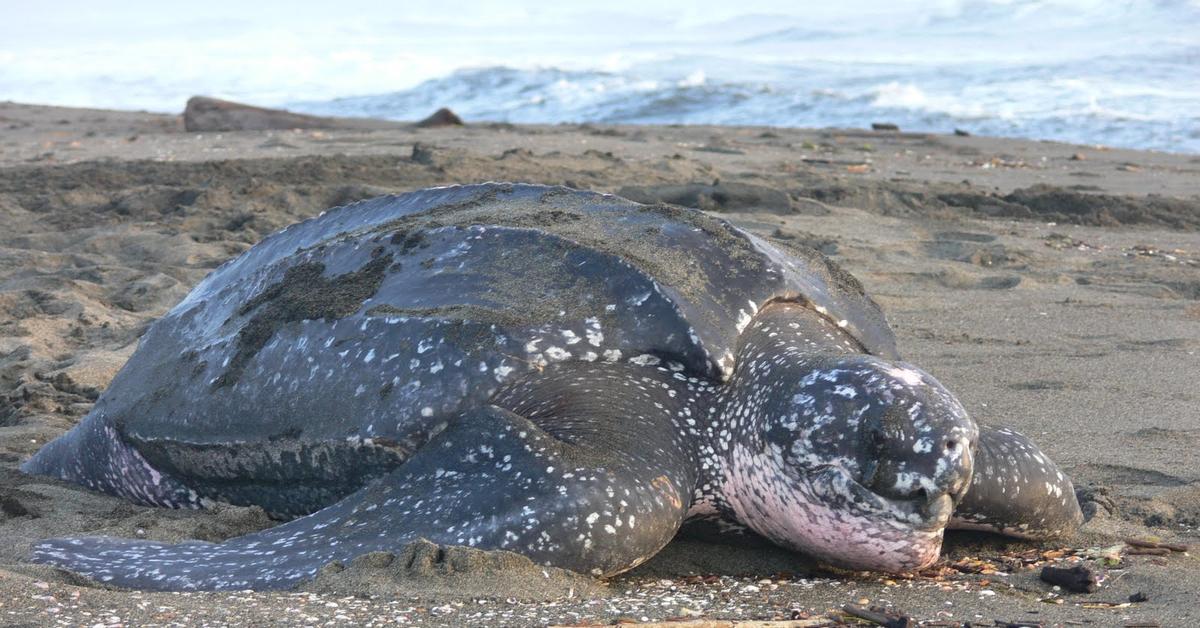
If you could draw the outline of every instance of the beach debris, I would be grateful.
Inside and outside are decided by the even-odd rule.
[[[1093,601],[1085,602],[1080,605],[1084,608],[1101,608],[1110,609],[1131,607],[1132,605],[1149,601],[1149,596],[1142,592],[1138,591],[1128,596],[1126,600],[1114,601]]]
[[[1092,250],[1093,251],[1100,251],[1102,247],[1091,244],[1081,240],[1076,239],[1066,234],[1057,232],[1053,232],[1043,238],[1045,246],[1057,250],[1074,249],[1082,251]]]
[[[1099,576],[1090,568],[1080,563],[1070,568],[1063,568],[1051,566],[1043,567],[1040,574],[1040,579],[1046,582],[1060,587],[1068,591],[1078,593],[1088,593],[1095,592],[1099,587]]]
[[[802,157],[801,161],[808,164],[836,166],[844,166],[848,168],[853,167],[869,167],[870,162],[866,161],[857,161],[822,158],[814,158]]]
[[[824,617],[787,620],[734,620],[710,619],[652,622],[641,622],[628,618],[618,618],[615,623],[619,625],[635,625],[639,628],[820,628],[836,626],[841,624],[832,619]],[[601,624],[579,624],[554,626],[550,628],[580,628],[580,626],[611,626],[613,622]]]
[[[454,112],[450,108],[442,107],[429,116],[415,123],[415,126],[419,128],[435,128],[451,126],[465,126],[464,121]]]
[[[893,123],[881,122],[875,122],[871,124],[872,130],[877,131],[883,131],[896,132],[900,131],[899,126]]]
[[[962,129],[956,128],[953,131],[954,136],[967,137],[971,135],[968,131]]]
[[[890,612],[886,609],[875,606],[867,607],[854,604],[845,604],[842,609],[845,614],[868,621],[887,628],[914,628],[918,625],[917,621],[906,615]]]
[[[365,118],[342,118],[315,116],[295,113],[286,110],[266,108],[204,96],[194,96],[187,101],[183,116],[185,130],[191,132],[222,132],[260,130],[316,129],[341,129],[364,130],[398,128],[405,125],[396,122]]]
[[[1159,547],[1135,547],[1127,547],[1124,552],[1126,555],[1144,555],[1165,556],[1170,554],[1171,550]]]
[[[1163,250],[1151,245],[1141,244],[1136,244],[1125,250],[1126,257],[1135,257],[1158,258],[1171,262],[1187,265],[1200,266],[1200,257],[1182,249]]]
[[[691,150],[703,152],[734,155],[745,155],[745,151],[740,150],[731,146],[726,142],[718,138],[714,138],[713,140],[706,144],[691,148]]]
[[[1017,158],[997,157],[981,160],[973,160],[966,163],[967,166],[977,167],[983,169],[995,169],[1000,168],[1019,169],[1032,168],[1030,164],[1022,159]]]
[[[1089,548],[1082,553],[1082,557],[1092,560],[1097,561],[1100,565],[1108,567],[1114,567],[1121,564],[1121,551],[1127,547],[1123,544],[1119,544],[1106,547]]]
[[[267,140],[257,146],[260,148],[295,149],[299,149],[299,146],[288,142],[278,137],[271,137]]]
[[[1086,155],[1082,153],[1077,152],[1072,154],[1069,158],[1069,160],[1074,161],[1084,161],[1087,159]]]
[[[1191,547],[1185,544],[1161,542],[1147,539],[1129,538],[1124,541],[1126,545],[1131,546],[1131,548],[1155,550],[1166,550],[1166,553],[1176,552],[1181,553],[1188,552]]]
[[[1093,559],[1098,555],[1112,555],[1119,563],[1119,551],[1125,545],[1118,545],[1111,548],[1059,548],[1046,550],[1031,549],[988,557],[963,557],[941,562],[920,572],[916,579],[940,582],[950,580],[964,574],[988,576],[997,574],[1006,575],[1025,570],[1031,570],[1066,559]],[[975,582],[986,587],[991,581],[984,579]]]

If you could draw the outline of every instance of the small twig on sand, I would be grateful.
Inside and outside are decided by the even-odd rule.
[[[1124,553],[1128,555],[1146,555],[1165,556],[1171,554],[1171,550],[1164,547],[1153,547],[1131,546],[1125,549]]]
[[[886,628],[916,628],[917,622],[908,616],[891,614],[872,608],[867,608],[852,604],[847,604],[843,606],[843,612],[858,618],[875,623]]]
[[[840,625],[827,618],[811,618],[809,619],[787,620],[735,620],[701,619],[682,621],[670,621],[630,624],[642,628],[825,628]],[[565,626],[552,626],[549,628],[576,628]]]
[[[1134,538],[1130,538],[1123,541],[1128,545],[1133,547],[1155,549],[1164,549],[1175,552],[1186,552],[1190,549],[1186,544],[1168,543],[1147,540]]]

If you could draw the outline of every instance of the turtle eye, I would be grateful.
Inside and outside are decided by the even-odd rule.
[[[867,432],[866,440],[870,450],[876,454],[880,453],[884,450],[887,439],[886,435],[882,429],[873,425]]]

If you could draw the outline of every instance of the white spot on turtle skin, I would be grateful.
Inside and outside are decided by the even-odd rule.
[[[605,360],[609,362],[615,362],[621,359],[622,354],[620,350],[614,349],[606,350],[603,353]]]
[[[559,361],[565,360],[571,357],[571,353],[559,347],[551,346],[546,349],[544,353],[550,360]]]
[[[629,362],[642,366],[653,366],[658,365],[661,361],[659,357],[649,354],[642,354],[629,359]]]
[[[421,409],[420,413],[424,417],[431,417],[433,414],[433,407],[426,406]]]
[[[375,352],[373,348],[368,351],[368,352],[364,359],[364,363],[369,363],[373,361],[375,357]]]
[[[648,300],[653,293],[648,291],[645,293],[640,295],[636,295],[627,299],[627,303],[635,307],[640,306]]]
[[[901,367],[889,367],[885,369],[885,373],[901,381],[910,386],[919,386],[922,382],[922,378],[920,373],[912,369]]]

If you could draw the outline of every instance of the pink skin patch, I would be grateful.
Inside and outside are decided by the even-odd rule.
[[[936,561],[940,553],[944,530],[953,512],[953,500],[946,494],[927,502],[922,500],[894,500],[877,495],[859,484],[845,470],[835,466],[825,466],[800,478],[793,477],[796,471],[783,468],[781,455],[771,455],[770,451],[753,454],[739,444],[732,453],[734,462],[726,467],[722,493],[739,520],[760,534],[776,543],[846,568],[892,572],[920,570]]]

